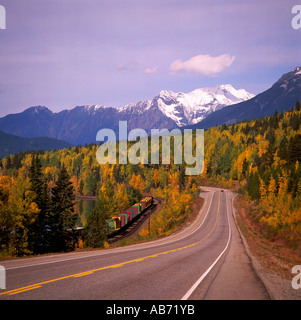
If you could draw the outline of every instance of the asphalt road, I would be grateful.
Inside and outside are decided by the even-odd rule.
[[[227,298],[227,289],[222,297],[220,295],[225,285],[232,285],[239,291],[239,287],[234,278],[229,280],[229,263],[227,259],[233,262],[230,256],[236,253],[233,232],[236,227],[232,220],[232,196],[230,192],[212,188],[206,188],[207,192],[201,194],[206,200],[196,220],[184,229],[170,236],[160,240],[119,248],[62,254],[6,261],[0,261],[0,265],[4,266],[6,270],[6,290],[0,290],[0,299],[44,299],[58,300],[63,299],[137,300],[182,300],[212,298],[216,295],[217,299]],[[248,282],[248,291],[254,285],[258,290],[253,291],[256,298],[264,299],[266,296],[259,280],[253,273],[254,283]],[[245,269],[243,276],[245,280],[249,275],[249,271]],[[228,277],[224,284],[223,276],[225,272]],[[250,264],[243,259],[242,264]],[[238,268],[241,261],[237,261]]]

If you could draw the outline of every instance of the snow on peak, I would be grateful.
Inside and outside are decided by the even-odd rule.
[[[159,94],[156,97],[158,107],[161,111],[164,114],[176,122],[178,126],[181,126],[198,122],[202,120],[210,113],[226,106],[244,101],[254,97],[254,95],[249,93],[243,89],[236,90],[233,86],[229,84],[219,85],[212,87],[197,89],[188,93],[179,92],[179,94],[169,90],[161,90]]]
[[[293,70],[294,74],[294,75],[298,75],[301,74],[301,67],[297,67]]]
[[[35,112],[43,111],[48,110],[49,110],[47,107],[43,106],[36,106],[32,107]]]
[[[157,97],[164,99],[170,100],[172,99],[176,99],[178,95],[178,94],[172,91],[168,90],[161,90]]]
[[[100,109],[104,109],[108,107],[100,105],[85,105],[84,108],[84,110],[88,111],[90,113],[94,113],[98,110]]]
[[[31,107],[24,111],[29,112],[31,112],[35,114],[44,113],[44,112],[51,113],[52,113],[52,111],[46,107],[44,106],[35,106]]]
[[[152,108],[157,108],[166,116],[173,120],[179,127],[196,123],[202,120],[209,114],[226,106],[238,103],[254,97],[254,95],[249,93],[243,89],[236,90],[233,86],[229,84],[219,85],[211,87],[197,89],[188,93],[184,93],[180,92],[176,93],[170,90],[161,90],[158,95],[156,95],[154,99],[150,100],[141,101],[137,103],[132,103],[118,109],[119,113],[141,114]]]

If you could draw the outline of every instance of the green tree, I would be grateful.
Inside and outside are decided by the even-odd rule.
[[[94,209],[93,209],[89,215],[88,215],[86,227],[85,227],[83,236],[84,238],[84,242],[86,247],[99,248],[103,247],[106,236],[105,229],[106,221],[105,216],[102,210]]]
[[[126,192],[130,205],[132,205],[140,201],[142,197],[142,196],[139,190],[134,188],[131,186],[126,186]]]
[[[79,187],[78,192],[80,195],[83,195],[84,183],[85,182],[81,179],[79,183]]]
[[[244,158],[242,166],[242,174],[245,178],[246,177],[248,168],[248,162],[246,158]]]
[[[43,184],[42,173],[42,165],[38,155],[33,155],[30,168],[29,169],[29,177],[31,185],[31,190],[36,193],[37,197],[39,196]]]
[[[290,139],[289,144],[289,160],[291,164],[293,164],[297,161],[301,162],[301,134],[297,134],[292,138]]]
[[[72,233],[75,223],[76,216],[74,214],[74,202],[75,198],[73,185],[70,181],[70,177],[68,173],[64,164],[63,164],[58,176],[57,180],[56,185],[52,190],[53,197],[52,198],[52,212],[53,212],[51,221],[52,245],[52,249],[56,251],[64,251],[72,249],[74,245],[73,240]]]
[[[288,152],[288,141],[286,137],[284,136],[282,139],[278,148],[278,154],[280,159],[288,161],[289,160],[288,157],[289,159]]]
[[[51,200],[49,190],[45,179],[42,173],[42,164],[37,154],[32,157],[32,162],[29,171],[30,190],[34,192],[34,200],[38,207],[40,211],[35,222],[31,226],[29,234],[29,241],[31,249],[34,253],[42,253],[47,252],[50,248],[47,231],[48,226],[51,212]]]
[[[249,177],[248,178],[248,182],[247,187],[248,193],[251,197],[252,200],[259,199],[260,197],[260,187],[259,189],[260,183],[259,176],[258,172],[254,172],[256,173],[251,173]]]
[[[83,191],[84,189],[84,194],[93,195],[93,197],[96,193],[97,181],[95,175],[96,174],[90,173],[87,177],[85,181]]]
[[[90,247],[97,248],[103,247],[104,242],[106,239],[106,220],[110,218],[110,214],[111,206],[112,199],[108,199],[108,198],[104,196],[102,192],[99,192],[99,194],[96,208],[91,211],[87,218],[87,222],[83,234],[84,242],[86,247]]]

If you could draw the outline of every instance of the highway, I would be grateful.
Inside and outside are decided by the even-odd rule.
[[[183,229],[163,239],[119,248],[49,255],[38,257],[0,261],[0,265],[4,266],[6,270],[6,290],[0,290],[0,300],[10,299],[42,300],[71,300],[76,299],[87,300],[198,300],[217,295],[218,299],[231,298],[231,295],[222,297],[218,294],[223,291],[223,277],[219,277],[228,265],[227,258],[231,256],[231,247],[235,248],[235,242],[238,237],[233,237],[237,232],[232,215],[232,199],[234,195],[229,191],[205,187],[200,195],[205,198],[205,202],[199,214],[193,223]],[[255,291],[250,290],[253,281],[249,281],[247,291],[255,294],[251,298],[266,299],[267,295],[259,280],[253,275],[244,274],[242,280],[254,278]],[[234,276],[232,285],[239,291],[238,284]],[[250,267],[250,262],[243,261],[244,266]],[[229,287],[229,279],[225,279],[227,285]]]

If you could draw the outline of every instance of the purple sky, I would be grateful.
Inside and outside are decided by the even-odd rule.
[[[45,0],[0,0],[0,4],[6,8],[6,30],[0,30],[0,117],[10,113],[18,113],[31,106],[43,105],[56,112],[87,104],[97,104],[117,107],[141,100],[152,99],[161,89],[186,92],[202,87],[230,83],[237,89],[243,88],[255,94],[259,93],[269,88],[282,74],[291,70],[301,64],[301,29],[295,30],[291,27],[292,16],[292,7],[297,4],[296,0],[226,0]]]

